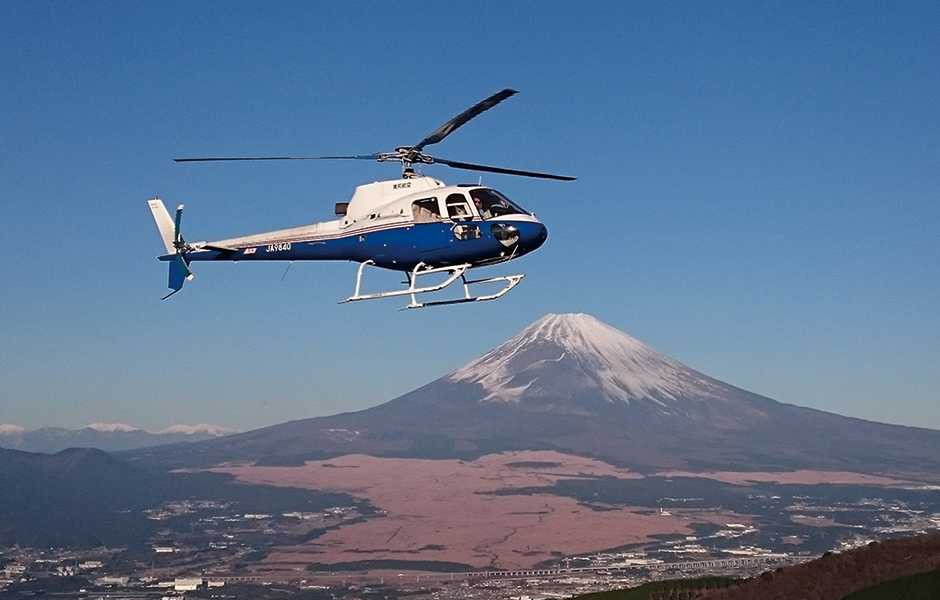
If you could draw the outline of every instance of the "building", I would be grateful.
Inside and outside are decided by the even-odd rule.
[[[205,586],[205,581],[201,578],[176,578],[174,584],[174,590],[178,592],[195,591]]]
[[[25,574],[26,570],[27,570],[25,565],[15,564],[8,564],[2,571],[8,578],[14,579]]]

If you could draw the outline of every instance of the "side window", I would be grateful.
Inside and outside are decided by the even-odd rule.
[[[441,220],[440,210],[437,198],[427,198],[418,200],[413,202],[412,209],[413,215],[415,222],[431,222]]]
[[[448,217],[453,220],[465,220],[472,219],[473,215],[465,196],[459,193],[454,193],[447,197],[446,202]]]

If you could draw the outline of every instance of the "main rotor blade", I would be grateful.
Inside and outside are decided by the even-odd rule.
[[[197,157],[175,158],[173,160],[178,163],[191,162],[209,162],[232,161],[263,161],[286,160],[322,160],[339,159],[374,160],[378,159],[378,154],[371,154],[367,155],[329,156],[250,156],[228,157]]]
[[[572,181],[577,179],[574,177],[529,171],[482,165],[433,157],[433,162],[446,165],[455,168],[467,170],[487,172],[530,177],[546,179],[566,181]]]
[[[483,112],[495,106],[518,92],[515,90],[506,88],[483,100],[443,124],[436,130],[416,145],[414,147],[415,150],[419,151],[426,146],[440,142],[458,128]]]

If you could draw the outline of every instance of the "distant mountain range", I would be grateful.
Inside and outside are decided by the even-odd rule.
[[[217,438],[233,432],[220,426],[207,424],[191,425],[176,425],[157,432],[151,432],[122,423],[94,423],[82,428],[71,429],[48,427],[28,431],[20,426],[0,424],[0,447],[30,452],[56,453],[69,448],[95,448],[107,451],[121,451],[160,445],[208,440]]]
[[[917,475],[934,479],[940,471],[940,431],[875,423],[775,401],[706,376],[587,314],[546,315],[508,341],[460,369],[399,398],[367,410],[292,422],[188,445],[134,451],[129,457],[163,467],[208,465],[232,460],[287,465],[352,453],[423,458],[471,458],[498,450],[548,449],[601,458],[612,463],[647,471],[669,468],[748,470],[808,468]]]

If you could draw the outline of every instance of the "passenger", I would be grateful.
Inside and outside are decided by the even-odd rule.
[[[432,210],[429,204],[424,202],[417,202],[413,204],[413,214],[415,222],[424,223],[439,220],[439,216],[436,211]]]

